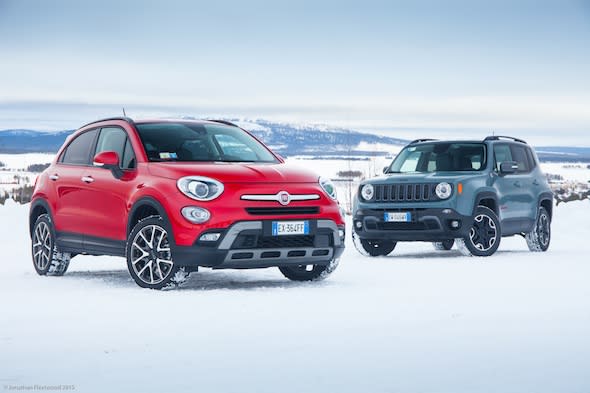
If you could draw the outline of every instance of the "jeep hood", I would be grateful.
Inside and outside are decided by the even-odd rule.
[[[426,183],[451,182],[462,181],[460,180],[485,175],[485,172],[434,172],[432,173],[409,173],[384,175],[364,181],[363,183],[381,184],[400,183]]]
[[[217,162],[213,163],[209,162],[205,163],[195,162],[160,162],[148,164],[149,171],[152,175],[176,180],[185,176],[202,176],[209,177],[224,183],[317,183],[319,176],[308,170],[282,163],[275,164],[255,163],[237,163]]]

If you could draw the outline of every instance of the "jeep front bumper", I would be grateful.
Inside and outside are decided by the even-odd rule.
[[[464,237],[468,235],[470,225],[473,217],[461,215],[453,209],[443,208],[396,208],[394,209],[360,209],[356,211],[353,220],[353,229],[358,236],[363,239],[384,239],[398,241],[439,241]],[[407,222],[388,222],[384,219],[386,213],[410,213],[411,220]]]

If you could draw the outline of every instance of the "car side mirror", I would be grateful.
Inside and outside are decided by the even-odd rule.
[[[382,173],[385,174],[386,174],[389,168],[390,167],[386,166],[384,167],[383,168]]]
[[[505,161],[507,162],[502,162],[500,165],[500,173],[501,175],[512,174],[518,171],[518,163],[513,161]]]
[[[93,165],[99,167],[110,170],[115,178],[119,179],[123,176],[123,172],[119,165],[119,157],[117,152],[111,151],[104,151],[94,156]]]

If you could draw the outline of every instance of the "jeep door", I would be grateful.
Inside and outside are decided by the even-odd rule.
[[[530,177],[530,166],[526,151],[526,146],[513,143],[499,143],[494,145],[494,162],[497,175],[495,179],[495,186],[498,191],[498,198],[500,219],[502,222],[502,230],[504,235],[518,233],[523,230],[523,221],[530,215],[530,206],[533,202],[531,178]],[[501,174],[500,170],[500,165],[504,162],[515,162],[517,167],[514,173]]]

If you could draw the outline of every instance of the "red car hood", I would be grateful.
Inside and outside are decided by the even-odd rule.
[[[223,163],[225,162],[211,163],[162,162],[160,163],[149,163],[149,172],[153,175],[173,179],[177,179],[186,176],[202,176],[209,177],[224,183],[317,183],[319,176],[310,171],[301,168],[289,166],[288,164],[238,163]]]

